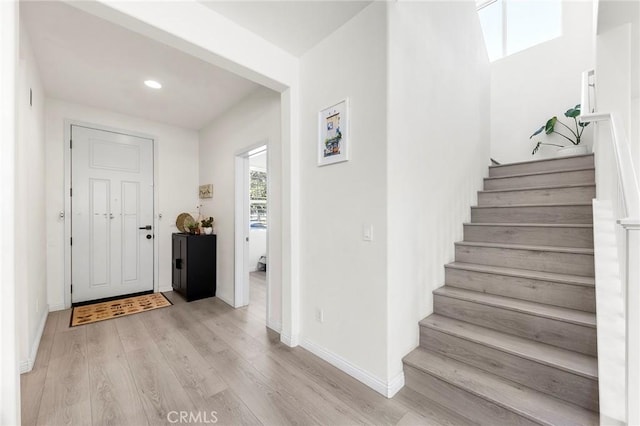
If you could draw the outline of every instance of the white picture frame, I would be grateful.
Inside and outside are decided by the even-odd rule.
[[[319,133],[317,142],[318,166],[323,166],[348,161],[349,159],[349,100],[346,98],[337,103],[326,108],[320,111],[318,115],[318,129]]]

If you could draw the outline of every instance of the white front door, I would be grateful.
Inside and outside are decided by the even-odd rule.
[[[72,125],[71,130],[72,147],[71,152],[72,175],[71,201],[72,223],[72,303],[153,290],[153,140],[107,131]]]

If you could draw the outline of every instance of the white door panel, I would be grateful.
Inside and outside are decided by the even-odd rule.
[[[148,239],[146,235],[152,235],[153,230],[139,229],[153,224],[153,141],[148,139],[73,125],[71,129],[72,141],[72,267],[73,303],[145,291],[153,289],[153,239]]]

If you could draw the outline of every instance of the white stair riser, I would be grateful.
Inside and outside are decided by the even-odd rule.
[[[598,381],[568,372],[561,369],[518,356],[428,327],[421,326],[420,345],[425,348],[515,382],[594,411],[598,411]]]
[[[471,212],[471,222],[476,223],[548,223],[571,224],[589,224],[593,222],[592,205],[575,205],[573,206],[539,206],[509,207],[504,208],[496,207],[482,208],[472,207]]]
[[[501,243],[566,247],[593,248],[593,228],[589,227],[552,227],[530,226],[495,226],[464,224],[464,241],[471,242],[480,242]]]
[[[415,368],[405,364],[404,368],[406,386],[423,395],[429,399],[463,416],[474,420],[478,424],[491,426],[500,425],[533,426],[538,424],[509,410],[465,390]]]
[[[597,354],[596,337],[596,329],[594,328],[502,308],[434,294],[434,312],[438,314],[488,328],[541,342],[593,356]]]
[[[557,306],[591,312],[595,312],[595,288],[588,286],[573,285],[549,281],[472,271],[445,267],[445,283],[450,286],[475,291]]]
[[[490,167],[489,172],[490,177],[506,176],[510,175],[531,173],[551,171],[560,171],[569,169],[586,168],[594,167],[594,158],[592,154],[588,156],[583,156],[560,158],[537,162],[530,162],[518,164],[508,165],[497,167]]]
[[[469,263],[504,267],[583,276],[594,276],[594,266],[593,255],[588,254],[544,251],[495,247],[471,246],[456,244],[455,253],[455,258],[457,262]]]
[[[590,184],[595,182],[595,173],[594,169],[588,169],[586,170],[580,170],[555,173],[548,173],[535,175],[494,178],[487,178],[484,182],[484,190],[507,189],[522,188],[576,184]]]
[[[511,191],[483,192],[478,192],[478,206],[499,206],[519,204],[535,204],[590,203],[596,195],[595,186],[580,186],[579,187],[549,188]]]

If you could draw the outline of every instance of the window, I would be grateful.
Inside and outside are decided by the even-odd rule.
[[[560,36],[562,32],[561,11],[561,0],[477,0],[478,12],[490,61],[494,61],[503,57],[523,50]]]

